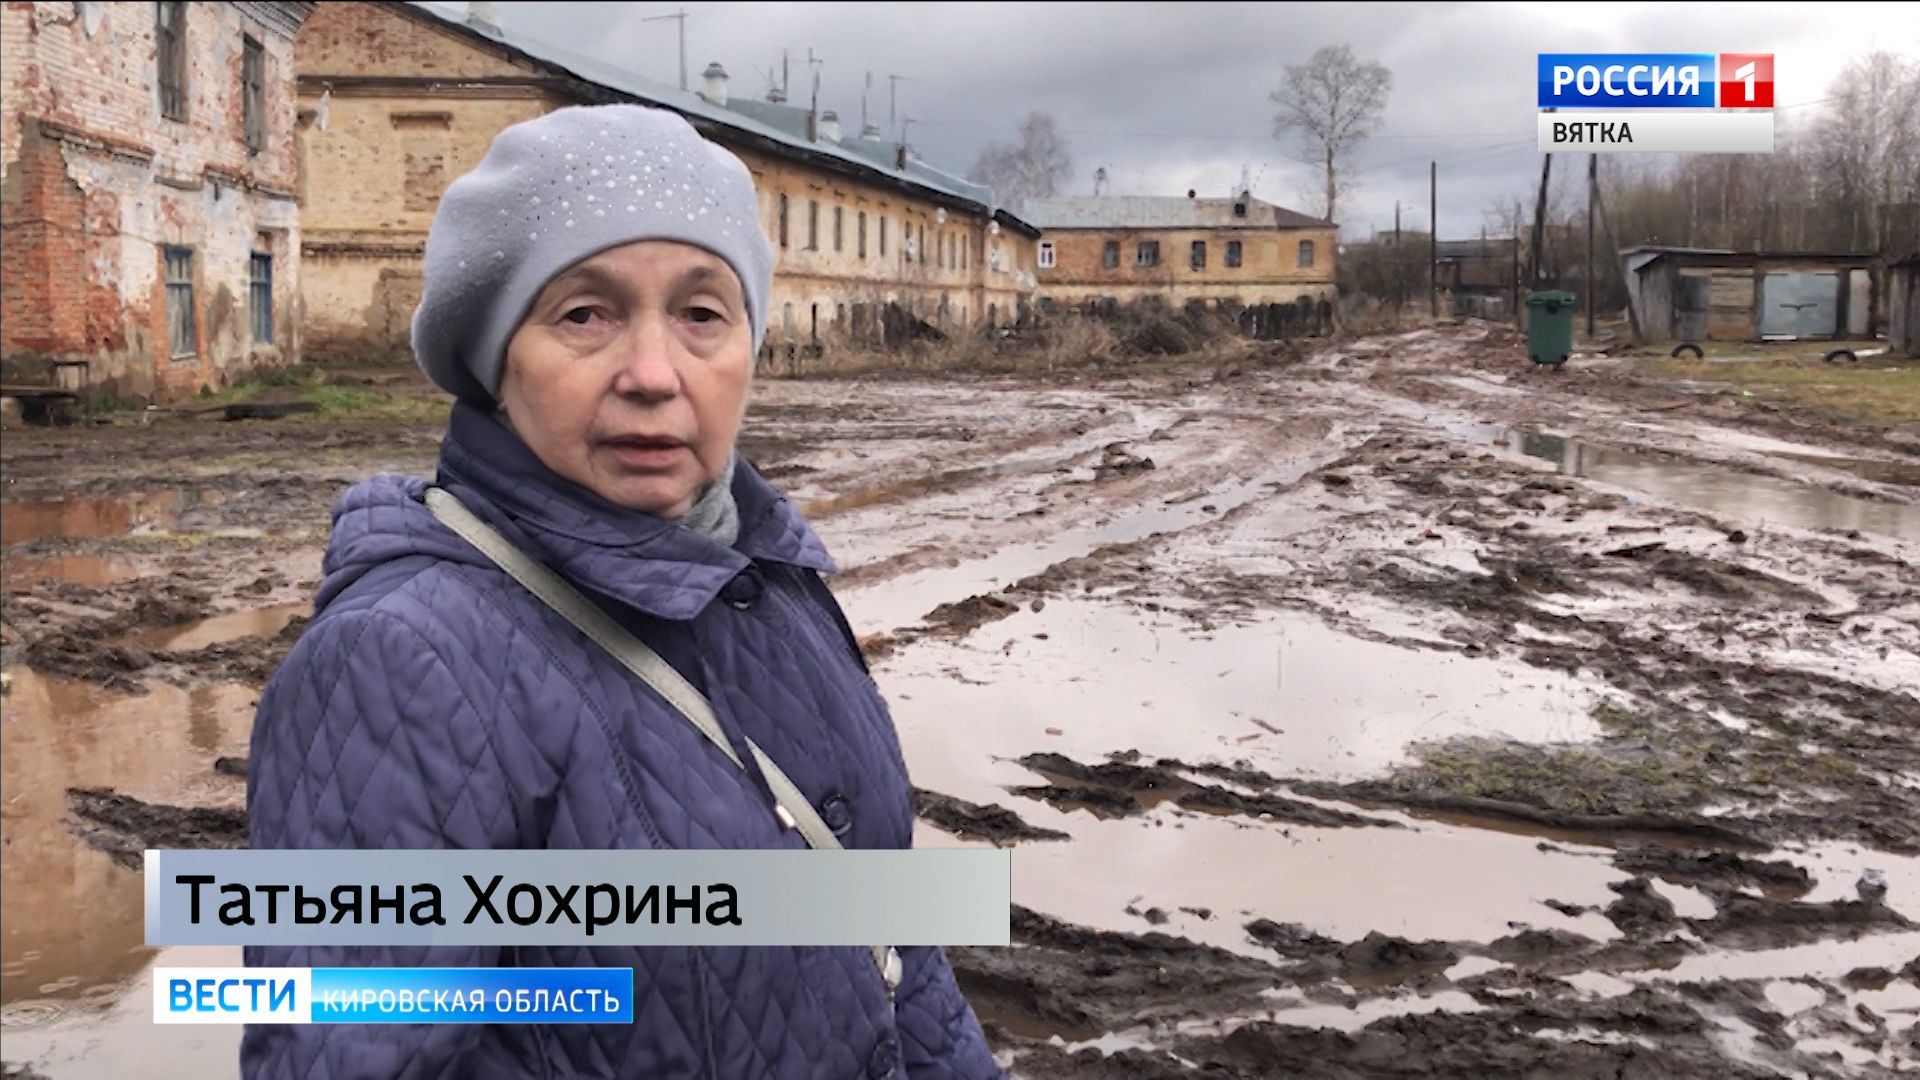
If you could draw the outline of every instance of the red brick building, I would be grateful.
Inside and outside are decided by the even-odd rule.
[[[249,367],[287,363],[299,356],[299,227],[292,42],[312,3],[187,3],[9,2],[0,11],[0,229],[4,230],[4,258],[0,258],[0,358],[6,382],[51,383],[59,366],[95,397],[169,399],[223,384]]]

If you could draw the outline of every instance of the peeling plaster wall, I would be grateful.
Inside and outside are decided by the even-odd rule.
[[[0,157],[4,157],[0,196],[6,251],[0,294],[0,359],[7,382],[50,383],[53,360],[85,360],[87,391],[95,397],[165,400],[226,383],[252,366],[282,364],[299,357],[299,217],[293,137],[292,36],[308,4],[191,3],[186,6],[186,117],[176,122],[159,113],[154,4],[6,3],[0,14]],[[191,248],[195,342],[191,354],[176,358],[170,349],[163,247]],[[266,142],[257,152],[245,146],[241,74],[245,36],[262,43]],[[254,251],[272,255],[273,330],[271,344],[252,340],[249,285]]]

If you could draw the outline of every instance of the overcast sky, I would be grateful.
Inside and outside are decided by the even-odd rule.
[[[886,128],[889,74],[901,75],[899,113],[913,119],[910,140],[931,164],[964,173],[985,141],[1005,137],[1030,109],[1051,112],[1069,135],[1076,169],[1068,193],[1091,193],[1093,170],[1105,166],[1113,193],[1226,195],[1246,170],[1257,196],[1305,210],[1312,173],[1271,136],[1271,92],[1285,67],[1327,44],[1343,44],[1391,69],[1395,81],[1383,127],[1363,153],[1359,187],[1338,215],[1349,240],[1391,225],[1397,198],[1410,228],[1427,222],[1427,161],[1439,160],[1442,237],[1478,236],[1490,207],[1528,193],[1541,167],[1535,137],[1535,54],[1545,51],[1770,52],[1776,54],[1776,101],[1784,106],[1820,100],[1847,59],[1879,47],[1920,58],[1920,21],[1898,3],[1675,4],[1625,3],[1456,4],[714,3],[501,3],[501,19],[510,31],[614,62],[666,83],[679,78],[674,22],[641,20],[684,7],[690,85],[711,60],[731,73],[731,93],[763,97],[784,49],[790,50],[794,101],[807,100],[809,48],[821,59],[821,107],[838,110],[849,135],[857,133],[866,73],[874,74],[868,114]],[[1814,107],[1781,113],[1781,123],[1809,115]],[[1585,164],[1566,158],[1569,177]]]

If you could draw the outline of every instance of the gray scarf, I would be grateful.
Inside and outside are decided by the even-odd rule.
[[[727,461],[720,474],[697,497],[688,510],[677,522],[681,526],[706,537],[724,547],[731,547],[738,538],[740,521],[737,503],[731,488],[737,458],[730,452]]]
[[[731,450],[721,473],[701,491],[686,513],[674,522],[725,547],[732,547],[738,537],[740,521],[737,503],[731,489],[737,458]],[[504,409],[496,409],[491,415],[511,432],[512,424]]]

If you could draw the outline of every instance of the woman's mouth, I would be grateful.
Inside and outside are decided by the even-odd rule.
[[[601,442],[624,467],[640,471],[662,471],[673,468],[682,462],[691,449],[684,441],[672,438],[633,435],[606,439]]]

